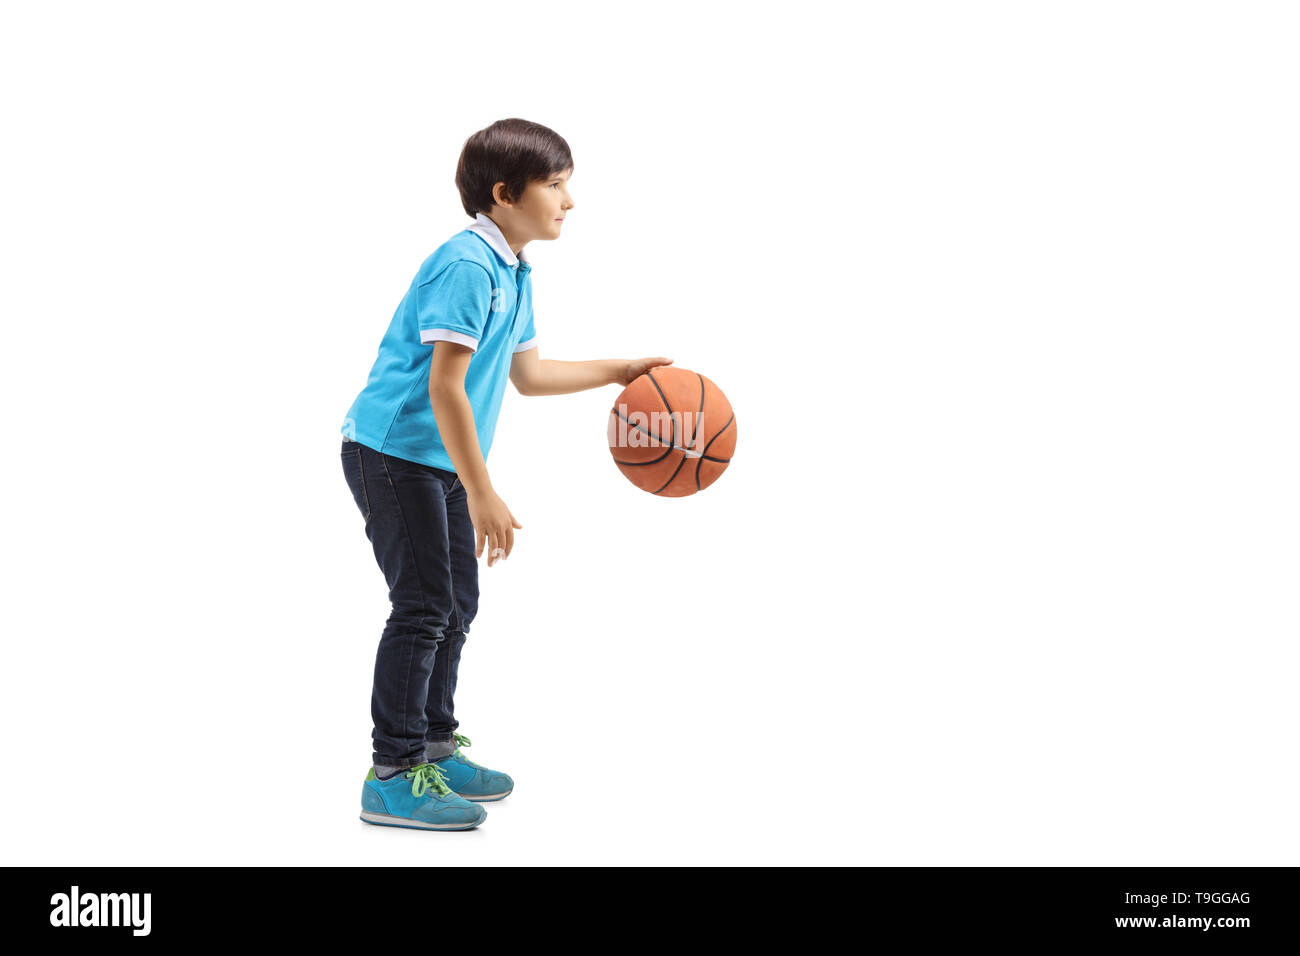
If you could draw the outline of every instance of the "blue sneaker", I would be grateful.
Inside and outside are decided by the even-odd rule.
[[[457,746],[453,754],[437,761],[433,765],[444,775],[451,790],[468,801],[476,803],[497,801],[504,798],[513,790],[514,782],[510,775],[483,767],[471,761],[462,754],[460,748],[471,746],[471,739],[454,732],[453,737]]]
[[[486,811],[451,792],[438,768],[430,763],[422,763],[385,780],[378,779],[372,766],[363,785],[361,821],[378,825],[433,830],[462,830],[474,828],[486,818]]]

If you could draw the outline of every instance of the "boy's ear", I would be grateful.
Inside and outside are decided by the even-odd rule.
[[[499,182],[493,185],[492,193],[494,200],[497,204],[502,206],[511,205],[517,201],[511,194],[507,186],[504,182]]]

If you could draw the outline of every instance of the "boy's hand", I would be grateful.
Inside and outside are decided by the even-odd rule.
[[[514,544],[514,529],[521,529],[522,525],[517,522],[502,499],[490,490],[478,494],[470,493],[467,488],[467,504],[471,520],[476,532],[476,559],[483,556],[485,539],[489,548],[488,567],[509,556]]]
[[[630,385],[633,381],[652,368],[659,366],[672,364],[673,360],[663,357],[637,359],[628,363],[620,378],[615,382],[624,386]]]

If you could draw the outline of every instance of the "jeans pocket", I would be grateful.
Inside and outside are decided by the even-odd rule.
[[[352,493],[354,500],[364,519],[368,521],[371,515],[360,449],[359,444],[354,447],[343,451],[341,455],[342,466],[346,480]]]

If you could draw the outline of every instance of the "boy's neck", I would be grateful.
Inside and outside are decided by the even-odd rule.
[[[485,213],[498,227],[506,241],[507,245],[513,254],[518,258],[520,252],[528,241],[518,242],[506,225],[499,218]]]

